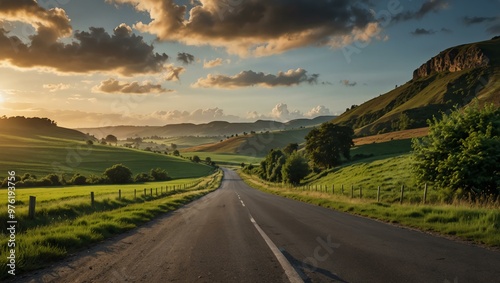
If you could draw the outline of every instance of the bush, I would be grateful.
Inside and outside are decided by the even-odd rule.
[[[74,185],[85,185],[87,182],[87,178],[84,176],[79,174],[75,174],[70,180],[70,183]]]
[[[160,168],[154,168],[156,169],[151,169],[150,174],[153,180],[156,181],[165,181],[170,179],[167,172],[164,169]]]
[[[477,105],[470,106],[462,110],[456,109],[449,115],[443,115],[441,121],[435,118],[429,122],[429,135],[421,139],[413,139],[413,148],[414,170],[418,180],[422,182],[433,182],[436,187],[446,192],[449,198],[455,193],[459,196],[463,196],[475,198],[481,195],[498,195],[500,184],[500,172],[498,165],[500,161],[500,108],[490,105],[481,108]]]
[[[306,159],[298,152],[293,152],[287,159],[281,170],[283,181],[296,185],[300,184],[300,181],[309,174],[310,170],[309,166]]]
[[[138,174],[134,177],[134,182],[146,182],[151,181],[151,177],[146,173],[143,172]]]
[[[116,164],[111,167],[106,169],[104,173],[104,174],[110,182],[110,183],[115,184],[122,184],[131,183],[132,181],[132,174],[131,170],[127,167],[121,164]]]

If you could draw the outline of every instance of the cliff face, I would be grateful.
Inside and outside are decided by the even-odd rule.
[[[445,72],[443,71],[455,72],[467,69],[488,66],[490,62],[490,60],[481,49],[473,45],[471,46],[463,47],[456,47],[448,49],[435,56],[413,72],[413,79],[415,80],[429,75],[435,72]]]

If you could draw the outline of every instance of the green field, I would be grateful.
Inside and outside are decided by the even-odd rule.
[[[225,166],[229,165],[234,166],[240,166],[241,163],[258,165],[262,159],[261,157],[256,157],[225,153],[200,152],[183,152],[181,156],[187,157],[191,157],[197,155],[203,160],[205,160],[207,156],[218,165],[221,166]]]
[[[16,189],[15,218],[18,222],[16,233],[16,274],[43,267],[72,253],[111,236],[131,229],[152,219],[156,216],[175,209],[218,188],[223,177],[220,171],[210,176],[202,178],[176,180],[167,182],[148,183],[140,185],[125,185],[91,186],[54,188]],[[6,227],[8,218],[7,207],[7,190],[3,189],[0,194],[5,196],[1,210],[0,219],[1,235],[0,245],[7,247],[7,232]],[[0,278],[7,275],[7,250],[3,248],[0,252]],[[36,196],[37,200],[35,219],[29,219],[28,214],[28,199],[30,195]],[[95,192],[95,204],[91,206],[90,197],[90,191]],[[122,190],[121,198],[118,198],[118,190]],[[138,191],[134,196],[134,189]],[[143,189],[147,188],[145,195]]]
[[[78,140],[29,134],[10,134],[4,132],[0,134],[0,150],[2,154],[2,161],[0,165],[0,176],[5,177],[8,171],[16,171],[18,177],[25,173],[35,174],[40,178],[50,173],[63,174],[69,179],[73,174],[78,173],[86,176],[93,175],[101,176],[105,169],[120,163],[130,168],[134,174],[148,172],[153,168],[159,167],[165,169],[172,178],[181,178],[198,177],[206,175],[212,171],[211,167],[201,164],[196,164],[183,159],[156,153],[142,151],[120,147],[105,145],[88,145],[82,140]]]

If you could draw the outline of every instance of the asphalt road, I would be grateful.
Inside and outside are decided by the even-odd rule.
[[[27,282],[291,282],[303,281],[308,282],[428,282],[453,283],[478,282],[500,282],[500,253],[482,248],[419,232],[307,204],[260,192],[247,186],[234,172],[225,169],[225,177],[220,189],[178,210],[124,235],[111,239],[50,268],[30,274],[18,281]]]

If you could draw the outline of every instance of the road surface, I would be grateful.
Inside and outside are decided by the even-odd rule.
[[[25,282],[303,282],[428,282],[451,283],[480,282],[500,282],[500,252],[489,250],[416,231],[303,203],[264,193],[247,186],[234,171],[225,170],[225,176],[220,189],[174,212],[168,214],[123,235],[104,242],[48,269],[29,274],[18,281]]]

